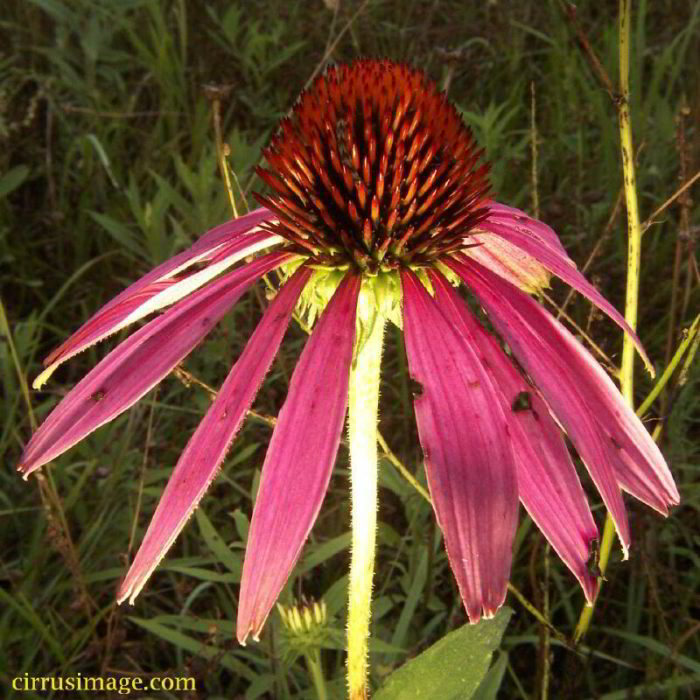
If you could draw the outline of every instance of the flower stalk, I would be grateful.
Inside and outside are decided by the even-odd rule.
[[[628,223],[628,250],[625,318],[631,328],[635,330],[637,324],[642,232],[640,220],[636,184],[635,163],[629,105],[629,56],[631,0],[620,0],[619,11],[620,92],[619,121],[624,180],[624,185]],[[621,385],[622,393],[633,408],[634,366],[635,347],[631,337],[626,333],[623,338],[623,344],[621,368]]]
[[[306,653],[304,656],[308,671],[317,695],[318,700],[328,700],[321,664],[320,653],[317,651]]]
[[[631,0],[619,0],[619,55],[620,89],[618,109],[624,189],[628,224],[628,247],[625,319],[634,331],[637,325],[642,231],[640,220],[636,184],[635,162],[629,105],[629,54],[631,11]],[[630,406],[634,409],[634,369],[635,345],[631,336],[626,332],[623,337],[623,344],[620,377],[621,392]],[[601,542],[598,566],[602,580],[608,563],[616,529],[608,512]],[[587,606],[582,610],[575,633],[575,641],[579,642],[587,632],[595,605],[595,600],[592,606]]]
[[[367,698],[368,648],[372,587],[375,557],[377,520],[377,430],[380,369],[385,320],[382,314],[374,310],[366,313],[367,305],[374,302],[369,285],[363,285],[358,305],[358,327],[356,335],[356,353],[350,374],[348,434],[351,471],[352,533],[352,548],[349,581],[349,598],[347,636],[348,649],[347,672],[350,700],[360,700]]]

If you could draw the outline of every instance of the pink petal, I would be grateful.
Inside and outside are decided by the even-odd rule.
[[[679,504],[679,495],[672,475],[660,450],[642,423],[624,399],[610,378],[592,356],[571,334],[537,303],[518,291],[517,295],[509,296],[509,300],[517,312],[548,347],[550,352],[558,353],[572,381],[578,386],[588,405],[588,412],[596,422],[606,445],[606,449],[620,484],[631,494],[665,514],[669,505]]]
[[[554,252],[568,257],[567,253],[555,231],[543,222],[532,217],[520,210],[495,201],[489,200],[486,204],[489,213],[488,220],[495,223],[512,224],[514,220],[526,230],[527,234],[535,237]],[[569,259],[569,264],[575,268],[575,263]]]
[[[243,644],[250,633],[256,638],[291,571],[318,513],[330,479],[342,432],[348,397],[349,373],[353,350],[356,309],[361,280],[360,275],[348,274],[341,283],[321,317],[303,351],[292,377],[287,398],[280,412],[266,456],[250,528],[242,575],[237,625],[237,639]]]
[[[431,277],[436,293],[436,302],[444,309],[451,305],[462,322],[462,329],[468,342],[479,350],[482,364],[502,393],[504,400],[504,412],[508,420],[517,470],[519,496],[523,504],[555,550],[579,581],[589,602],[594,600],[597,588],[597,579],[588,569],[592,542],[598,539],[598,532],[581,485],[561,434],[546,405],[535,389],[528,384],[507,358],[497,342],[475,319],[457,293],[441,275],[432,273]],[[530,407],[517,408],[516,402],[526,396]]]
[[[510,346],[514,354],[533,379],[557,417],[568,433],[587,467],[615,523],[626,558],[630,540],[626,514],[617,482],[616,464],[618,445],[609,438],[603,425],[624,437],[624,448],[631,441],[620,420],[624,412],[616,410],[622,401],[611,380],[603,381],[584,358],[588,354],[571,335],[534,301],[512,285],[470,260],[463,258],[461,262],[454,260],[447,263],[472,290],[486,309],[493,324]],[[662,471],[658,463],[645,462],[638,465],[641,472],[655,473]]]
[[[268,308],[237,362],[234,366],[180,458],[161,498],[141,546],[117,594],[120,603],[127,598],[132,604],[154,570],[182,529],[212,481],[254,398],[277,352],[298,299],[311,274],[310,268],[302,266],[282,288]]]
[[[603,311],[630,335],[647,367],[653,372],[651,363],[644,350],[640,340],[622,316],[585,278],[577,269],[560,244],[555,244],[552,231],[545,233],[548,227],[528,217],[524,212],[490,204],[488,217],[478,225],[481,230],[498,235],[517,246],[591,301]]]
[[[98,427],[111,420],[132,405],[173,369],[199,342],[248,288],[263,274],[290,260],[290,255],[285,253],[272,253],[230,273],[195,293],[146,325],[122,343],[106,357],[67,394],[32,437],[21,458],[19,469],[26,476],[65,451]]]
[[[613,464],[618,482],[624,490],[657,511],[664,516],[668,516],[668,505],[678,505],[680,498],[674,483],[666,484],[668,469],[664,463],[663,470],[654,465],[650,470],[647,460],[633,459],[623,447],[616,452]],[[609,439],[614,439],[608,431]],[[659,475],[661,471],[665,472]]]
[[[525,291],[529,293],[536,293],[549,286],[551,277],[549,271],[533,258],[516,246],[503,238],[480,231],[478,227],[469,232],[468,242],[475,241],[479,244],[469,247],[463,253]]]
[[[189,250],[196,253],[214,246],[222,242],[232,241],[238,238],[260,230],[260,225],[277,218],[268,209],[261,207],[243,215],[219,225],[201,235],[193,244]]]
[[[627,403],[609,376],[590,354],[563,326],[528,298],[524,306],[531,305],[538,311],[539,324],[537,329],[543,336],[548,335],[550,343],[571,358],[571,363],[578,367],[577,372],[585,382],[587,390],[597,398],[593,414],[614,448],[612,452],[615,458],[613,463],[620,483],[628,492],[666,515],[668,505],[679,504],[679,495],[672,475],[660,450],[638,417]]]
[[[49,355],[44,362],[46,368],[34,382],[34,389],[40,388],[60,364],[97,342],[153,312],[173,303],[186,296],[244,257],[275,244],[280,237],[259,229],[259,224],[270,219],[272,215],[266,209],[259,209],[252,213],[218,227],[207,233],[190,248],[158,266],[122,292],[104,306],[79,329]],[[199,265],[204,265],[203,269],[195,269]]]
[[[420,440],[424,453],[426,472],[438,522],[444,534],[448,557],[470,620],[476,623],[483,615],[492,616],[504,602],[512,555],[511,548],[517,523],[518,495],[516,471],[508,427],[498,392],[473,349],[459,332],[460,321],[453,308],[439,308],[411,270],[403,269],[401,273],[403,292],[404,338],[411,377],[419,386],[414,402]]]

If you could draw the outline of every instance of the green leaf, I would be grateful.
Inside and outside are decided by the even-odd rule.
[[[200,580],[221,583],[240,583],[241,573],[224,573],[200,567],[192,567],[167,564],[162,566],[162,570],[170,571],[194,578]]]
[[[491,620],[483,620],[476,625],[466,625],[448,634],[420,655],[409,661],[391,675],[374,696],[374,700],[398,700],[409,697],[418,700],[466,700],[472,697],[487,672],[493,652],[498,646],[512,612],[509,608],[504,608]]]
[[[307,547],[307,552],[295,571],[298,576],[306,573],[315,567],[323,563],[329,558],[350,547],[351,539],[351,534],[348,532],[335,537],[318,545]]]
[[[202,509],[198,509],[195,513],[196,518],[200,531],[206,543],[219,562],[225,566],[230,571],[240,577],[242,570],[242,564],[240,554],[233,552],[225,542]]]
[[[103,227],[108,234],[124,247],[137,256],[144,259],[147,257],[141,243],[135,234],[126,226],[108,216],[95,211],[89,211],[88,213],[99,225]]]
[[[237,533],[243,543],[247,542],[250,523],[246,514],[239,508],[238,508],[233,511],[232,515]]]
[[[25,165],[20,165],[13,168],[0,178],[0,198],[4,197],[21,185],[30,173],[29,168]]]
[[[505,652],[501,652],[497,660],[489,670],[470,700],[497,700],[499,691],[507,668],[508,660],[508,654]]]
[[[44,640],[55,656],[62,663],[66,664],[66,658],[62,646],[42,620],[40,616],[23,594],[19,593],[16,598],[11,595],[2,588],[0,588],[0,601],[5,605],[11,608],[29,624],[40,636]]]
[[[410,624],[420,600],[427,578],[427,568],[428,552],[427,547],[421,547],[421,556],[400,616],[395,628],[391,641],[393,645],[400,647],[406,645],[406,640]]]
[[[652,652],[673,660],[673,663],[692,671],[697,674],[700,674],[700,662],[679,653],[657,640],[653,638],[635,634],[611,627],[601,627],[602,630],[611,635],[619,637],[649,650]]]
[[[236,658],[233,653],[229,652],[222,648],[208,644],[161,623],[157,620],[150,620],[129,616],[128,619],[132,622],[179,648],[211,661],[220,667],[227,669],[249,681],[255,680],[256,674],[249,666]]]

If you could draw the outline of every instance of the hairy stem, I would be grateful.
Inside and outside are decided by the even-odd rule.
[[[350,376],[349,397],[349,445],[351,472],[352,523],[352,549],[349,586],[347,674],[351,700],[361,700],[367,697],[368,644],[373,573],[375,554],[377,518],[377,427],[380,369],[385,320],[378,314],[367,336],[358,331],[359,346]]]

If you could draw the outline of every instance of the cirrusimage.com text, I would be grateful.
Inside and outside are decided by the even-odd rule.
[[[196,691],[195,678],[166,676],[145,678],[137,676],[126,677],[100,676],[84,676],[79,673],[74,676],[48,676],[36,677],[26,674],[16,677],[10,682],[14,691],[21,692],[75,691],[80,692],[115,692],[121,695],[128,695],[134,692],[154,691],[189,692]]]

